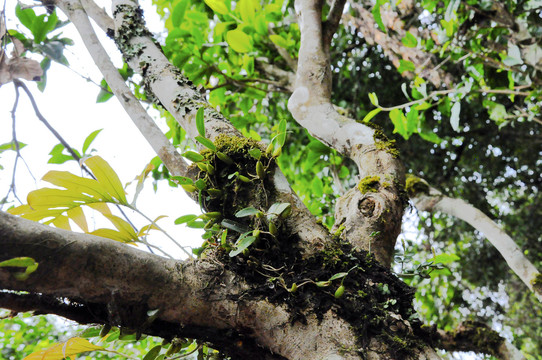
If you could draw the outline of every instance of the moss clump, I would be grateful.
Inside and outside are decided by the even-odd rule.
[[[531,282],[533,287],[534,291],[539,294],[542,294],[542,274],[538,273],[535,277]]]
[[[406,174],[406,180],[405,189],[409,197],[415,197],[417,194],[422,193],[426,194],[429,193],[429,185],[423,180],[422,179],[410,174]]]
[[[358,188],[362,194],[365,194],[369,192],[377,192],[379,187],[380,187],[380,177],[378,176],[367,176],[361,180],[358,184]]]

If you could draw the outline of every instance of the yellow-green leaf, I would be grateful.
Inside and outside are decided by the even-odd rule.
[[[98,211],[105,216],[107,215],[111,215],[112,214],[107,204],[102,202],[95,202],[97,203],[85,204],[89,207],[97,211]]]
[[[71,229],[69,222],[69,217],[62,215],[57,216],[57,217],[50,221],[54,226],[61,229],[68,230],[70,231]]]
[[[100,350],[104,350],[105,348],[101,346],[95,345],[91,343],[87,340],[79,337],[75,337],[68,340],[64,343],[57,344],[45,350],[35,352],[25,357],[23,360],[58,360],[75,355],[86,352]]]
[[[245,33],[240,29],[236,29],[234,30],[228,31],[226,35],[226,39],[230,47],[237,52],[242,53],[248,52],[252,50],[251,37]]]
[[[121,182],[119,178],[115,172],[105,160],[98,156],[94,156],[89,158],[84,163],[89,167],[99,183],[107,190],[109,194],[116,198],[121,204],[128,205],[123,187]]]
[[[97,181],[93,179],[84,178],[65,171],[55,171],[53,170],[44,175],[42,179],[54,185],[83,194],[86,194],[99,200],[112,200],[111,196],[108,194],[108,190],[101,184]]]
[[[39,210],[57,208],[62,208],[69,209],[73,207],[83,205],[81,204],[97,201],[90,197],[72,190],[66,190],[47,188],[42,188],[31,192],[28,194],[27,199],[28,204],[32,209]]]
[[[76,223],[84,232],[88,233],[89,231],[88,226],[85,215],[81,207],[74,207],[66,212],[66,215]]]
[[[122,234],[124,234],[133,241],[139,241],[138,237],[133,228],[127,221],[115,215],[104,215]]]
[[[204,0],[207,5],[216,13],[219,14],[224,15],[228,13],[228,9],[224,2],[220,0]]]
[[[97,229],[89,233],[93,235],[110,239],[124,243],[133,244],[135,244],[132,238],[126,235],[126,233],[122,233],[116,230],[104,228],[100,228],[102,229]]]
[[[287,40],[282,37],[282,36],[274,34],[270,35],[269,36],[272,42],[278,46],[279,46],[286,49],[288,46]]]

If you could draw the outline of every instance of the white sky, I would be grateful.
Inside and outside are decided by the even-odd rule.
[[[143,170],[147,163],[156,155],[114,97],[105,103],[95,104],[99,88],[64,66],[53,63],[47,73],[48,79],[45,91],[41,93],[34,82],[25,82],[33,94],[42,114],[72,147],[81,151],[84,140],[93,130],[104,129],[90,147],[98,150],[96,154],[104,158],[118,174],[123,183],[130,181]],[[50,150],[59,142],[35,116],[29,100],[21,89],[16,116],[17,139],[28,145],[20,151],[33,175],[38,181],[34,181],[23,163],[19,161],[16,174],[17,195],[24,203],[28,192],[41,187],[52,186],[39,180],[49,170],[67,170],[78,175],[82,175],[76,163],[72,161],[62,165],[47,164]],[[184,225],[174,225],[173,221],[182,214],[200,214],[198,205],[185,195],[181,188],[171,188],[164,182],[160,183],[155,195],[150,178],[138,199],[137,207],[152,219],[160,215],[168,215],[168,218],[160,220],[158,224],[166,228],[169,234],[184,245],[197,246],[201,243],[200,230],[189,229]],[[91,77],[98,84],[102,77],[90,57],[79,36],[72,25],[67,25],[62,30],[63,35],[74,40],[75,44],[65,54],[73,68],[80,74]],[[12,140],[12,127],[11,110],[14,104],[15,94],[13,83],[0,87],[0,145]],[[0,170],[0,198],[4,197],[11,181],[14,152],[9,151],[0,154],[0,164],[4,166],[4,170]],[[182,253],[170,245],[170,241],[160,236],[151,236],[149,241],[162,245],[177,258]],[[16,19],[14,13],[16,0],[7,0],[6,7],[8,29],[15,27]],[[113,55],[115,63],[120,67],[120,56],[111,40],[104,36],[101,36],[108,52]],[[146,224],[137,214],[131,214],[130,219],[137,222],[140,227]],[[154,29],[160,29],[157,16],[154,20]],[[166,125],[154,114],[163,130]],[[129,187],[128,200],[132,198],[134,192]],[[152,11],[146,11],[147,19],[151,17]],[[21,32],[25,29],[15,28]]]

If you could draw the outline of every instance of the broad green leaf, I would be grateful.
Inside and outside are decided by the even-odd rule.
[[[48,163],[57,164],[62,164],[70,160],[74,160],[73,156],[69,155],[63,153],[65,149],[64,145],[62,144],[56,144],[50,152],[51,157],[48,161]]]
[[[321,179],[317,176],[315,176],[312,181],[311,184],[312,195],[316,197],[322,197],[323,195],[323,183]]]
[[[416,132],[417,132],[418,125],[419,119],[419,114],[416,108],[412,107],[409,111],[407,115],[407,120],[406,131],[408,135],[409,136]]]
[[[200,107],[197,112],[196,117],[196,124],[197,130],[200,135],[205,138],[205,134],[204,115],[204,107]]]
[[[363,119],[362,122],[368,122],[375,116],[383,110],[381,108],[377,108],[375,109],[374,109],[368,113],[366,115]]]
[[[184,16],[187,8],[190,4],[190,0],[181,0],[174,8],[172,12],[171,18],[173,26],[175,27],[179,27],[184,19]]]
[[[126,199],[125,193],[121,182],[118,176],[106,161],[99,156],[94,156],[85,160],[85,163],[90,169],[96,178],[97,181],[107,190],[109,194],[116,198],[121,204],[125,205],[129,205]]]
[[[241,19],[245,22],[251,23],[253,21],[256,11],[256,10],[260,8],[260,4],[258,0],[242,0],[238,1],[236,6],[236,10],[240,10],[239,11],[241,15]]]
[[[407,120],[405,116],[402,111],[403,110],[396,109],[392,109],[394,110],[390,111],[389,116],[391,120],[395,127],[394,129],[394,133],[398,133],[407,139],[408,139],[409,136],[407,132]]]
[[[380,9],[381,5],[386,2],[384,1],[386,0],[377,0],[371,12],[374,18],[374,19],[378,26],[380,30],[386,33],[387,33],[387,30],[382,20]]]
[[[207,5],[216,13],[222,15],[224,15],[228,13],[228,9],[223,0],[204,0]]]
[[[286,49],[288,47],[288,43],[286,39],[279,35],[273,34],[271,35],[269,35],[269,37],[274,44],[278,46]]]
[[[207,148],[213,151],[215,151],[217,150],[215,144],[210,140],[204,137],[200,136],[196,136],[195,139],[197,141]]]
[[[249,155],[251,155],[254,159],[259,160],[261,157],[261,150],[257,148],[253,148],[248,151]]]
[[[255,215],[260,212],[259,210],[253,207],[249,207],[242,209],[235,213],[235,216],[239,218],[249,216]]]
[[[409,32],[406,32],[405,36],[401,40],[403,44],[407,47],[412,48],[416,47],[418,43],[417,39],[414,35]]]
[[[436,255],[433,259],[434,263],[438,263],[447,264],[457,261],[461,258],[455,254],[438,254],[440,255]]]
[[[59,360],[86,352],[93,351],[102,350],[106,349],[104,347],[92,344],[87,340],[79,337],[75,337],[70,339],[63,343],[58,344],[45,350],[35,352],[25,357],[23,360]]]
[[[189,160],[195,162],[199,162],[204,160],[205,158],[200,154],[196,152],[192,151],[187,151],[182,154],[182,156],[183,156]]]
[[[160,353],[162,347],[161,345],[157,345],[151,349],[143,358],[142,360],[155,360]]]
[[[403,72],[408,71],[414,72],[416,69],[416,68],[413,62],[406,60],[404,60],[400,59],[399,62],[400,62],[400,66],[398,67],[398,71],[402,74]]]
[[[451,109],[450,123],[454,131],[459,131],[459,118],[461,106],[461,104],[458,100],[457,102],[455,102]]]
[[[234,29],[236,30],[231,30],[227,32],[226,36],[226,40],[230,47],[234,50],[239,53],[244,53],[248,52],[252,50],[251,37],[245,33],[240,29]]]
[[[85,154],[87,150],[96,137],[103,129],[99,129],[94,131],[85,139],[82,150],[82,153]]]
[[[268,210],[268,215],[284,216],[286,215],[287,216],[291,210],[291,204],[289,203],[273,203]]]
[[[22,9],[20,3],[17,3],[15,10],[15,14],[22,24],[30,30],[32,31],[33,29],[34,22],[37,16],[32,8],[28,8]]]

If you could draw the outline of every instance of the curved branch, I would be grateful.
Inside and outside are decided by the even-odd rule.
[[[297,122],[317,138],[332,148],[349,157],[357,164],[362,180],[359,187],[351,189],[337,201],[334,228],[341,231],[341,237],[357,247],[373,252],[378,261],[387,266],[391,264],[394,246],[400,227],[404,204],[401,195],[401,188],[404,181],[404,169],[391,142],[380,132],[354,120],[340,115],[335,109],[330,100],[331,84],[331,73],[329,57],[330,42],[323,37],[323,24],[321,18],[322,2],[313,0],[296,0],[295,7],[301,33],[301,41],[295,90],[289,99],[288,108]],[[374,186],[367,187],[362,186],[367,180],[371,180]]]
[[[499,252],[503,257],[509,266],[534,294],[538,300],[542,302],[542,276],[536,268],[525,256],[519,247],[510,236],[485,214],[470,204],[461,199],[455,199],[444,195],[436,189],[430,186],[423,180],[414,176],[409,176],[407,180],[407,190],[414,205],[418,210],[431,212],[438,211],[458,218],[466,222],[483,234],[488,240]]]

